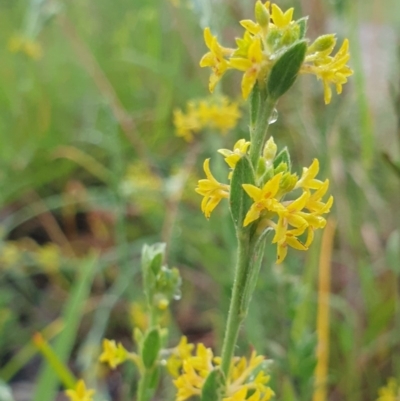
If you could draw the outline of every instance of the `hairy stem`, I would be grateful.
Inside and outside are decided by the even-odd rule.
[[[260,105],[259,104],[254,128],[252,129],[250,153],[250,159],[253,166],[256,172],[257,168],[258,160],[263,150],[269,125],[269,121],[275,107],[276,101],[268,97],[261,100]]]
[[[228,378],[231,361],[234,354],[234,350],[237,340],[239,329],[245,317],[246,311],[243,307],[243,299],[246,287],[246,284],[250,259],[248,242],[248,238],[244,238],[239,240],[235,276],[227,322],[222,351],[222,358],[221,369],[226,378],[227,376]]]

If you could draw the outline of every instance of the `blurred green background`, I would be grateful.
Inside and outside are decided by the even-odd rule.
[[[242,104],[243,117],[237,128],[225,136],[206,131],[191,145],[175,135],[172,116],[174,108],[184,108],[187,101],[208,96],[208,73],[197,65],[205,50],[202,29],[208,25],[226,45],[242,33],[238,20],[253,17],[253,0],[130,0],[106,1],[0,0],[0,232],[0,399],[46,401],[63,400],[54,374],[36,353],[30,341],[34,332],[44,330],[58,354],[76,374],[98,389],[99,400],[128,400],[134,396],[136,371],[128,368],[110,372],[97,364],[102,337],[115,338],[132,350],[132,327],[138,316],[131,309],[142,301],[139,260],[142,244],[163,241],[168,243],[168,265],[179,267],[184,281],[182,299],[172,305],[173,346],[182,333],[217,350],[220,345],[229,298],[235,252],[235,236],[227,208],[218,207],[208,222],[200,211],[200,198],[194,191],[205,157],[211,157],[217,178],[224,163],[214,150],[231,147],[236,140],[247,136],[247,105]],[[389,376],[400,378],[400,9],[399,1],[279,0],[280,8],[295,7],[295,19],[309,14],[308,38],[313,39],[324,33],[336,32],[340,41],[349,37],[353,74],[340,97],[335,95],[329,107],[323,104],[322,84],[309,77],[300,77],[294,87],[279,101],[277,122],[269,129],[279,147],[288,145],[297,173],[315,157],[320,160],[322,177],[329,177],[335,201],[332,216],[338,222],[333,250],[329,374],[329,400],[373,401]],[[292,251],[282,267],[273,265],[275,249],[269,246],[238,353],[246,354],[250,344],[273,361],[271,381],[279,400],[311,400],[315,364],[317,284],[320,244],[320,234],[307,254]],[[217,90],[240,102],[240,75],[231,73]],[[170,386],[165,382],[158,399],[173,399]],[[14,398],[6,398],[10,389]]]

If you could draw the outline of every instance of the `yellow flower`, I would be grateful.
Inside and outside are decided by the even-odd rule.
[[[227,97],[222,96],[222,97],[207,99],[200,101],[197,109],[198,117],[201,122],[202,127],[220,130],[221,134],[226,134],[228,131],[236,126],[238,120],[241,116],[238,103],[236,102],[230,102]]]
[[[234,358],[232,361],[229,377],[227,378],[224,401],[268,401],[274,394],[267,384],[270,378],[262,370],[255,375],[254,373],[264,361],[264,357],[258,356],[253,352],[248,362],[246,358]],[[220,357],[213,357],[213,353],[202,344],[198,344],[195,357],[189,355],[183,361],[183,369],[181,375],[173,383],[178,388],[176,401],[184,401],[191,397],[200,395],[207,376],[220,364]],[[249,397],[246,395],[250,392],[254,393]]]
[[[277,263],[281,263],[286,258],[288,246],[303,251],[307,250],[314,238],[314,230],[325,227],[327,221],[322,216],[330,211],[333,201],[332,195],[325,203],[322,199],[329,188],[329,180],[321,181],[316,178],[319,170],[319,163],[316,158],[308,168],[303,168],[302,176],[299,180],[296,175],[286,171],[282,171],[272,177],[262,188],[249,184],[243,184],[244,189],[254,202],[246,214],[243,227],[261,218],[261,220],[257,228],[259,232],[269,228],[275,229],[275,234],[271,242],[277,245]],[[302,193],[298,198],[288,201],[281,201],[282,196],[301,187]],[[307,232],[307,236],[304,242],[298,238]],[[273,220],[277,217],[277,222]]]
[[[309,168],[304,167],[303,170],[302,175],[298,181],[295,187],[296,188],[302,188],[306,190],[313,189],[319,189],[323,184],[323,182],[315,178],[317,175],[319,171],[319,161],[315,158]]]
[[[212,35],[210,30],[207,26],[204,30],[204,39],[206,44],[210,51],[204,55],[200,61],[200,67],[211,67],[213,72],[210,77],[209,85],[209,89],[212,94],[216,85],[228,68],[228,63],[224,56],[232,52],[227,49],[223,48],[218,42],[216,36]]]
[[[100,355],[99,360],[100,362],[109,363],[110,368],[114,369],[120,364],[126,361],[128,354],[127,350],[123,347],[121,343],[116,344],[115,340],[103,339],[103,353]]]
[[[184,138],[188,142],[192,141],[193,137],[193,133],[200,131],[202,126],[197,112],[193,103],[189,103],[188,106],[189,109],[187,114],[183,114],[182,110],[176,109],[173,114],[174,116],[173,122],[176,129],[176,135]]]
[[[232,151],[228,149],[219,149],[218,152],[225,156],[225,162],[233,169],[236,165],[239,160],[245,155],[247,154],[248,147],[250,146],[250,142],[245,140],[246,139],[241,139],[236,142]]]
[[[203,167],[207,177],[207,179],[198,180],[198,186],[195,191],[204,197],[201,204],[202,213],[203,212],[206,218],[210,218],[211,213],[223,198],[229,198],[229,185],[219,183],[213,176],[210,170],[209,165],[209,158],[204,161]]]
[[[86,386],[83,380],[79,380],[76,385],[75,389],[70,389],[65,391],[66,395],[69,397],[70,401],[91,401],[93,400],[93,396],[95,392],[93,389],[86,389]]]
[[[149,322],[148,321],[149,318],[144,306],[139,303],[134,302],[130,307],[130,316],[133,326],[138,328],[143,332],[145,332],[148,327]]]
[[[27,37],[20,35],[14,35],[9,39],[8,44],[8,50],[12,53],[16,53],[20,52],[24,53],[33,60],[37,60],[41,58],[43,53],[41,45],[37,42]]]
[[[39,265],[46,271],[50,273],[53,272],[57,272],[60,266],[61,259],[60,251],[59,247],[51,243],[42,246],[37,249],[36,254],[36,260]]]
[[[285,28],[291,23],[293,14],[294,8],[292,8],[288,9],[284,14],[283,11],[276,4],[272,4],[272,10],[271,17],[274,23],[277,27],[282,29]]]
[[[303,192],[302,196],[290,203],[287,207],[283,208],[278,212],[279,218],[278,222],[275,228],[275,235],[271,243],[277,243],[277,263],[281,263],[285,259],[287,252],[287,245],[299,250],[307,250],[307,247],[296,238],[304,233],[308,226],[307,220],[299,213],[304,207],[310,195],[306,192]],[[293,229],[288,229],[289,225],[295,228]]]
[[[174,110],[174,123],[176,130],[176,135],[182,137],[189,142],[193,139],[193,134],[200,132],[203,129],[208,128],[217,130],[224,134],[237,125],[237,121],[241,116],[238,103],[232,102],[226,97],[215,97],[204,99],[197,101],[192,101],[188,102],[186,113],[178,109]]]
[[[244,221],[242,226],[246,226],[259,218],[261,213],[263,210],[270,211],[275,211],[279,209],[280,205],[278,201],[275,197],[279,190],[279,185],[283,172],[281,172],[268,181],[266,183],[261,189],[253,185],[249,184],[243,184],[244,189],[254,202],[247,213]]]
[[[17,264],[21,257],[21,251],[18,246],[14,241],[8,241],[3,243],[3,245],[0,249],[0,268],[5,267],[5,268],[9,268]]]
[[[246,99],[249,95],[257,79],[262,66],[263,56],[260,38],[255,38],[251,44],[248,49],[248,53],[246,58],[231,58],[230,63],[231,67],[239,70],[244,72],[241,85],[243,98]]]
[[[180,341],[178,345],[173,349],[171,356],[167,359],[167,363],[166,365],[169,372],[174,378],[177,378],[182,367],[183,360],[187,359],[187,358],[191,357],[191,353],[194,347],[194,344],[188,344],[186,336],[182,336]]]
[[[380,388],[378,392],[379,396],[376,401],[399,401],[400,399],[400,387],[397,382],[396,379],[392,378],[390,380],[389,378],[387,385],[384,387]]]
[[[323,52],[320,54],[308,56],[305,60],[313,60],[313,65],[306,64],[302,67],[301,72],[315,74],[317,78],[323,80],[324,90],[324,98],[325,104],[329,104],[331,100],[332,94],[331,84],[335,85],[337,94],[341,94],[342,90],[342,85],[347,82],[347,78],[353,74],[353,71],[346,65],[350,58],[349,49],[349,43],[348,39],[345,39],[340,49],[334,57],[328,56]]]

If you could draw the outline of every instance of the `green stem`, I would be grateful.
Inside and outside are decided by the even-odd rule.
[[[144,370],[139,380],[138,386],[137,397],[137,401],[148,401],[151,397],[151,393],[150,386],[151,378],[153,373],[153,369],[145,369],[144,367]]]
[[[267,131],[269,126],[269,120],[272,114],[276,104],[276,101],[268,97],[261,100],[258,109],[257,116],[254,129],[252,129],[250,153],[250,159],[255,171],[257,170],[258,160],[263,150],[264,143],[265,143]]]
[[[221,369],[225,377],[228,378],[231,361],[234,354],[234,350],[236,343],[240,327],[246,315],[246,309],[243,308],[243,298],[246,287],[246,284],[250,259],[248,242],[248,238],[239,239],[238,248],[236,270],[227,322],[226,330],[222,350],[222,356]]]

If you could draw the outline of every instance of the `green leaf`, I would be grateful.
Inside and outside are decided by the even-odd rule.
[[[304,17],[300,19],[296,21],[296,22],[300,29],[299,35],[299,39],[304,39],[307,29],[308,21],[308,17]]]
[[[225,389],[225,381],[224,376],[222,372],[219,368],[216,368],[208,375],[203,386],[201,396],[201,401],[217,401],[221,400]]]
[[[267,88],[269,96],[273,99],[277,100],[292,86],[296,79],[301,66],[304,60],[307,48],[307,44],[305,40],[303,40],[296,43],[287,50],[276,62],[272,68],[268,79]]]
[[[400,266],[399,262],[400,258],[400,231],[395,229],[390,235],[387,241],[386,250],[386,260],[389,268],[396,274],[400,274]]]
[[[77,270],[79,274],[71,290],[71,294],[68,299],[61,317],[65,323],[65,328],[56,339],[53,347],[54,351],[58,356],[61,362],[66,364],[68,362],[75,340],[87,300],[90,295],[90,291],[97,265],[97,256],[92,256],[83,261]],[[53,368],[46,362],[43,366],[36,382],[35,393],[33,397],[33,401],[50,401],[55,399],[59,380]]]
[[[158,365],[151,374],[151,376],[149,382],[149,388],[153,390],[157,389],[159,381],[160,375],[160,368]]]
[[[273,164],[275,170],[280,164],[285,163],[287,166],[289,173],[291,170],[291,160],[289,152],[287,147],[284,147],[275,158]]]
[[[164,256],[166,246],[165,243],[157,243],[151,246],[144,245],[142,252],[142,269],[144,273],[147,269],[151,269],[151,270],[155,276],[161,269],[162,263]]]
[[[157,360],[161,345],[160,334],[158,328],[155,328],[148,332],[144,340],[143,344],[142,355],[142,359],[144,366],[148,369],[152,368]]]
[[[256,126],[259,110],[261,100],[260,95],[261,97],[259,86],[257,82],[256,82],[250,95],[250,124],[251,128]]]
[[[242,184],[254,184],[254,175],[253,168],[250,161],[247,156],[243,156],[237,163],[233,172],[231,181],[230,200],[230,207],[233,220],[235,225],[239,230],[243,229],[243,220],[252,203],[251,199],[243,189]]]

